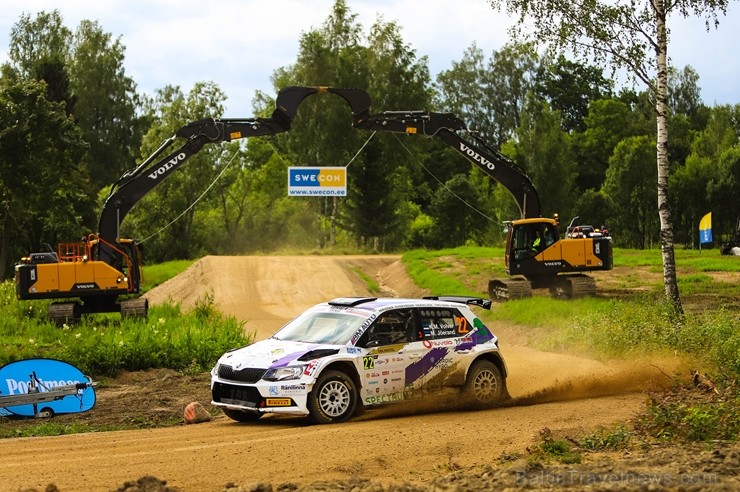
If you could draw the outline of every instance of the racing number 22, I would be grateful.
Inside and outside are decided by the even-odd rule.
[[[469,325],[466,318],[464,316],[460,317],[455,317],[455,321],[457,322],[457,329],[459,334],[464,334],[469,333]]]
[[[363,358],[363,368],[366,370],[374,369],[374,357],[370,356],[366,356],[364,357]]]

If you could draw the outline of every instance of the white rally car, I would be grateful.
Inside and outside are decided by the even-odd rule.
[[[309,415],[316,423],[332,423],[345,421],[362,409],[439,393],[443,389],[460,390],[474,407],[492,406],[507,397],[505,363],[499,351],[497,338],[473,312],[469,305],[490,309],[491,301],[485,299],[450,296],[417,299],[373,298],[340,298],[314,306],[287,324],[270,338],[226,353],[219,359],[211,373],[212,404],[221,408],[228,417],[241,422],[255,421],[266,413]]]

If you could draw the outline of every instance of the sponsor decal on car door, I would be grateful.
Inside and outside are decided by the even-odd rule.
[[[363,385],[365,389],[364,400],[366,404],[376,404],[402,400],[403,396],[404,380],[404,370],[407,359],[400,352],[404,345],[392,345],[373,350],[367,355],[363,357]]]
[[[407,386],[417,389],[421,388],[428,390],[444,385],[445,375],[454,365],[457,360],[457,354],[456,349],[462,341],[467,340],[470,329],[466,319],[456,309],[444,308],[422,308],[418,310],[421,326],[422,342],[416,342],[412,345],[420,344],[423,349],[423,354],[414,362],[408,366],[406,372]]]

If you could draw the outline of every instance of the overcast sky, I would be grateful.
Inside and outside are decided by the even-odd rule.
[[[59,10],[67,27],[74,31],[82,19],[96,20],[104,31],[120,38],[126,48],[125,71],[136,82],[139,92],[150,93],[167,85],[177,85],[187,93],[197,81],[213,81],[228,95],[225,117],[253,117],[251,100],[256,90],[273,93],[270,77],[274,70],[295,63],[301,34],[322,26],[331,11],[334,0],[3,0],[0,18],[0,63],[7,61],[9,31],[23,13]],[[384,21],[395,21],[400,25],[402,38],[419,56],[427,56],[432,77],[451,67],[451,63],[462,58],[465,49],[475,42],[489,57],[492,50],[500,50],[509,40],[506,29],[510,22],[504,14],[494,11],[487,0],[348,0],[349,8],[366,31],[380,15]],[[705,31],[703,21],[671,19],[672,36],[670,49],[673,65],[679,68],[690,65],[699,73],[702,98],[706,104],[740,104],[740,57],[737,52],[740,42],[740,2],[731,2],[728,15],[720,19],[720,30]]]

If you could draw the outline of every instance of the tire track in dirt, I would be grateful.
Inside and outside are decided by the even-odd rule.
[[[11,492],[32,486],[43,490],[47,483],[55,483],[61,491],[111,491],[122,483],[146,475],[153,475],[167,480],[168,484],[188,491],[217,492],[228,482],[247,484],[259,482],[282,483],[311,483],[317,481],[346,479],[350,475],[369,477],[388,483],[406,481],[422,483],[445,474],[454,466],[469,467],[494,460],[503,453],[523,452],[542,428],[579,430],[595,425],[611,425],[617,407],[621,413],[637,411],[641,402],[629,396],[590,399],[587,405],[580,401],[486,410],[472,413],[450,412],[369,412],[358,420],[330,426],[311,426],[304,418],[268,417],[256,424],[244,425],[222,418],[204,424],[159,429],[6,440],[0,441],[0,451],[4,457],[0,472],[0,490]]]

